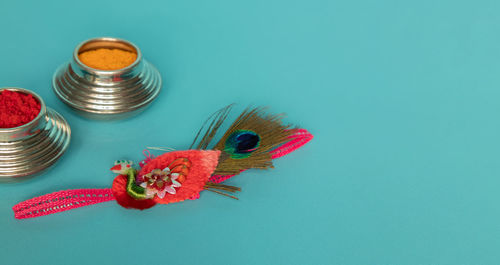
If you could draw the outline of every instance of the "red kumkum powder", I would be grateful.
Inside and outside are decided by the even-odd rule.
[[[40,102],[35,98],[31,95],[20,92],[7,90],[0,91],[0,128],[12,128],[20,126],[30,122],[39,114],[41,107]]]

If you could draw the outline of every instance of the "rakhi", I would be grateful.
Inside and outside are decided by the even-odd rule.
[[[133,161],[123,160],[117,160],[111,170],[119,175],[114,180],[111,188],[103,189],[78,189],[59,191],[24,201],[12,207],[16,218],[21,219],[37,217],[108,201],[116,200],[118,204],[126,208],[143,209],[151,208],[157,204],[166,204],[180,202],[189,199],[198,199],[201,191],[206,190],[235,199],[238,198],[230,194],[241,190],[240,188],[223,184],[222,182],[248,169],[268,169],[273,167],[272,160],[287,155],[310,141],[313,137],[307,130],[291,127],[282,123],[282,115],[274,115],[266,114],[263,108],[246,109],[230,126],[220,139],[209,149],[219,129],[227,117],[232,107],[232,104],[216,112],[207,120],[199,131],[189,149],[184,151],[169,151],[155,157],[147,153],[145,159],[139,163],[140,169],[133,168]]]

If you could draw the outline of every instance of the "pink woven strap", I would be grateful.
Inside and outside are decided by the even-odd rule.
[[[306,130],[304,129],[296,129],[295,133],[288,138],[292,139],[288,142],[279,147],[272,151],[271,150],[272,158],[273,159],[275,159],[286,155],[296,150],[304,145],[308,142],[313,139],[313,135]]]
[[[75,190],[68,190],[51,193],[22,202],[12,207],[16,218],[21,219],[37,217],[64,211],[76,208],[108,201],[115,200],[112,193],[111,189],[79,189]]]
[[[313,139],[313,135],[304,129],[295,129],[295,133],[289,137],[291,140],[275,149],[275,150],[271,151],[272,159],[275,159],[286,155],[296,150],[304,145],[308,142]],[[236,175],[213,175],[209,180],[215,183],[220,183]]]

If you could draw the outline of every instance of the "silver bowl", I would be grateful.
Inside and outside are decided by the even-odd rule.
[[[69,145],[71,132],[70,127],[63,117],[53,110],[47,107],[41,97],[31,91],[20,88],[0,88],[0,92],[6,90],[21,92],[26,94],[30,94],[40,102],[41,106],[40,113],[30,122],[21,126],[12,128],[0,128],[0,182],[8,182],[23,179],[28,176],[36,175],[54,164],[63,154]]]
[[[142,58],[141,52],[137,46],[125,40],[105,37],[91,39],[83,42],[75,48],[71,61],[60,66],[56,71],[53,77],[53,88],[56,94],[62,101],[82,115],[89,118],[106,120],[123,118],[131,116],[143,110],[158,96],[161,88],[161,77],[156,68]],[[120,49],[137,53],[137,60],[127,67],[117,70],[105,71],[92,68],[82,63],[78,58],[79,53],[100,48]]]

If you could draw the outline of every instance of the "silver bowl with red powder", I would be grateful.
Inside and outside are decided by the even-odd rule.
[[[30,121],[22,125],[11,128],[0,128],[0,182],[20,180],[28,176],[32,176],[48,168],[56,162],[63,154],[69,145],[71,132],[69,125],[61,115],[46,106],[43,100],[35,92],[20,88],[0,88],[0,94],[5,90],[17,92],[30,95],[40,103],[40,110],[37,116]]]
[[[82,115],[89,118],[105,120],[126,118],[144,110],[159,94],[162,83],[160,74],[153,65],[142,58],[142,54],[138,47],[131,42],[121,39],[104,37],[91,39],[83,42],[75,48],[72,59],[58,68],[53,77],[53,88],[55,93],[62,101]],[[88,66],[80,60],[79,54],[98,49],[117,49],[137,54],[136,60],[132,64],[117,70],[99,70]]]

